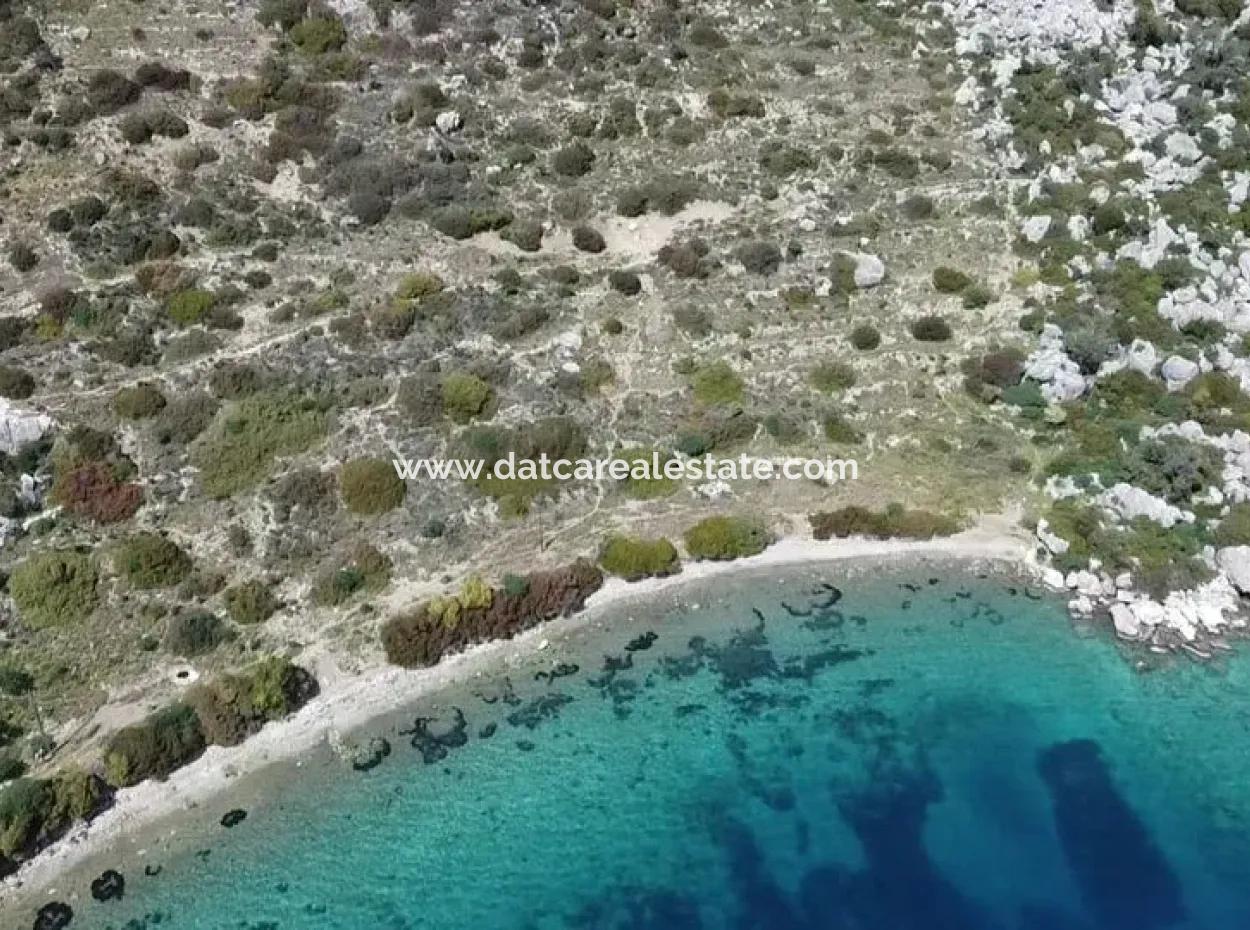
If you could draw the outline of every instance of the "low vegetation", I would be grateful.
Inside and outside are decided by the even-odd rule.
[[[809,518],[814,537],[819,540],[857,536],[882,539],[926,539],[954,534],[959,528],[957,521],[947,516],[917,509],[909,509],[901,504],[893,503],[880,512],[857,506],[848,506],[837,510],[812,514]]]
[[[696,560],[729,560],[751,556],[761,553],[772,541],[772,535],[762,523],[752,518],[733,516],[714,516],[699,521],[687,530],[684,536],[685,547],[689,555]]]
[[[664,538],[646,539],[616,535],[608,538],[600,549],[599,562],[604,571],[628,581],[637,581],[646,578],[675,574],[680,571],[680,559],[676,549],[670,541]]]

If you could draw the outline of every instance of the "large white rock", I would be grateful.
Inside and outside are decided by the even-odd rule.
[[[883,262],[877,255],[859,253],[854,256],[856,264],[854,272],[854,282],[857,287],[862,289],[874,287],[882,282],[885,275],[885,266]]]
[[[1217,554],[1217,565],[1236,589],[1243,594],[1250,593],[1250,546],[1235,546],[1220,549]]]
[[[1144,340],[1136,339],[1126,352],[1125,361],[1128,368],[1146,375],[1151,375],[1158,364],[1158,352],[1153,344]]]
[[[438,113],[435,119],[435,124],[438,130],[444,134],[450,135],[459,131],[463,125],[463,120],[461,114],[457,111],[449,110]]]
[[[1174,132],[1165,139],[1164,147],[1168,156],[1183,164],[1192,164],[1202,159],[1202,150],[1196,141],[1186,133],[1180,132]]]
[[[1021,235],[1030,243],[1037,243],[1045,236],[1051,226],[1051,217],[1045,213],[1026,218],[1021,227]]]
[[[1130,605],[1121,603],[1117,603],[1110,608],[1110,615],[1115,629],[1118,634],[1126,638],[1135,639],[1141,635],[1141,625]]]
[[[1167,381],[1169,388],[1181,388],[1198,375],[1200,370],[1198,364],[1180,356],[1174,355],[1165,360],[1160,370],[1162,377]]]
[[[53,420],[45,414],[19,408],[0,398],[0,452],[7,454],[14,454],[24,446],[42,438],[52,429]]]
[[[1099,495],[1098,501],[1104,507],[1114,512],[1124,521],[1130,521],[1139,517],[1145,517],[1166,528],[1170,528],[1181,522],[1193,522],[1195,516],[1140,488],[1122,482],[1114,485]]]

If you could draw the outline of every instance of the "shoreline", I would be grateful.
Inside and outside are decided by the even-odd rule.
[[[687,562],[678,574],[635,582],[610,577],[578,613],[542,624],[511,639],[480,644],[427,669],[409,670],[381,663],[354,675],[315,666],[322,693],[291,717],[272,723],[237,747],[210,747],[200,758],[175,772],[164,782],[149,781],[117,792],[113,805],[88,824],[81,824],[0,883],[0,904],[37,894],[55,894],[54,882],[125,836],[134,835],[224,794],[243,779],[276,764],[293,762],[337,738],[348,736],[428,695],[548,647],[548,637],[558,629],[574,629],[589,625],[607,610],[719,576],[792,566],[877,559],[893,561],[927,557],[1008,563],[1040,578],[1032,546],[1007,515],[988,515],[960,534],[928,540],[882,540],[854,538],[819,541],[809,536],[784,536],[759,555],[730,561]],[[321,655],[319,666],[333,657]]]

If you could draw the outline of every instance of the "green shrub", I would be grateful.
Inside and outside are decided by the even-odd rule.
[[[289,34],[292,41],[303,53],[310,55],[320,55],[339,50],[347,43],[347,32],[341,20],[335,15],[323,15],[302,20],[291,28]]]
[[[397,297],[404,300],[422,300],[442,291],[446,286],[443,280],[435,274],[422,272],[417,272],[405,275],[398,286],[396,293]]]
[[[279,603],[270,584],[258,579],[253,579],[226,589],[223,596],[227,612],[233,622],[242,625],[252,625],[264,622],[278,609]]]
[[[270,657],[240,672],[225,674],[189,690],[185,701],[194,709],[206,741],[210,745],[233,746],[259,731],[268,722],[281,719],[297,710],[317,693],[316,681],[304,670],[282,657]]]
[[[451,372],[443,377],[440,385],[443,410],[455,422],[466,423],[483,413],[493,398],[493,392],[489,384],[476,376],[465,372]]]
[[[351,513],[362,515],[377,515],[394,509],[403,502],[407,487],[390,461],[378,458],[362,458],[347,462],[340,468],[339,483],[344,504]]]
[[[935,289],[942,293],[954,294],[961,293],[972,284],[972,280],[969,276],[962,272],[947,266],[940,266],[934,269],[932,277]]]
[[[198,289],[189,289],[177,293],[170,297],[167,303],[167,313],[174,322],[181,326],[190,326],[202,321],[214,307],[217,300],[216,295],[209,291]]]
[[[28,398],[35,392],[36,384],[34,377],[24,369],[14,366],[0,365],[0,397],[15,400],[20,400]]]
[[[25,625],[32,628],[54,627],[81,621],[90,615],[97,605],[97,572],[86,554],[70,550],[55,550],[32,554],[14,569],[9,580],[9,592]]]
[[[0,791],[0,860],[22,861],[31,857],[41,849],[64,834],[77,821],[90,819],[108,802],[99,779],[78,769],[66,769],[51,779],[19,778]]]
[[[195,658],[211,652],[223,643],[232,638],[232,633],[219,617],[210,612],[197,610],[179,613],[172,617],[168,622],[163,642],[164,648],[173,655],[183,658]]]
[[[390,581],[392,564],[388,557],[370,544],[358,544],[344,556],[338,559],[314,581],[311,593],[312,602],[318,606],[339,606],[358,593],[375,594],[386,588]]]
[[[835,511],[811,514],[809,518],[815,538],[819,540],[852,536],[865,536],[875,538],[899,538],[926,539],[954,534],[958,529],[958,524],[952,518],[922,510],[908,510],[902,504],[890,504],[882,513],[856,506],[848,506]]]
[[[116,552],[116,566],[132,587],[143,590],[170,587],[180,583],[190,574],[192,567],[191,557],[173,541],[155,533],[144,532],[130,537],[121,543]]]
[[[772,541],[772,536],[763,524],[753,519],[733,516],[713,516],[700,521],[688,529],[684,535],[685,546],[691,557],[698,560],[728,560],[756,555],[764,550]]]
[[[933,342],[948,341],[952,336],[951,326],[941,317],[932,315],[923,317],[913,322],[910,326],[910,331],[914,338],[920,341]]]
[[[237,402],[218,415],[214,424],[193,450],[192,460],[200,469],[201,484],[211,497],[224,498],[253,486],[268,475],[275,458],[305,451],[324,435],[327,427],[327,416],[322,406],[309,399],[285,394],[261,393]]]
[[[679,489],[679,482],[665,476],[662,472],[664,465],[672,456],[670,452],[639,448],[631,448],[620,451],[617,457],[630,464],[630,475],[621,482],[622,490],[630,497],[640,500],[652,500],[670,496]],[[652,469],[654,455],[654,462],[660,465],[660,474]]]
[[[836,361],[825,361],[817,364],[809,372],[809,383],[818,390],[829,393],[845,390],[853,386],[856,382],[856,375],[854,370],[848,363]]]
[[[642,539],[616,535],[608,538],[602,546],[599,557],[600,564],[607,573],[621,577],[627,581],[636,581],[644,578],[671,575],[680,571],[680,561],[677,551],[670,541],[664,538]]]
[[[758,97],[747,94],[739,94],[722,87],[715,89],[708,94],[707,100],[710,110],[721,119],[742,118],[763,118],[766,112],[764,102]]]
[[[564,177],[579,177],[588,173],[593,167],[596,157],[594,151],[584,143],[579,140],[555,152],[552,161],[552,167],[557,174]]]
[[[829,441],[838,444],[856,444],[862,441],[862,437],[858,430],[848,421],[844,415],[835,412],[825,415],[822,419],[822,430]]]
[[[205,739],[198,717],[192,708],[186,704],[176,703],[159,710],[140,723],[120,729],[106,744],[104,755],[105,776],[110,785],[117,788],[133,786],[149,778],[164,780],[173,772],[199,757],[205,749]]]
[[[166,405],[166,399],[159,389],[150,383],[143,382],[136,385],[119,389],[114,396],[113,401],[114,410],[121,418],[132,420],[146,419],[157,415]]]
[[[879,331],[873,326],[869,324],[860,324],[855,327],[850,336],[852,345],[858,350],[867,351],[877,348],[880,344],[881,338]]]
[[[708,406],[736,404],[742,402],[745,384],[729,364],[723,361],[716,361],[701,367],[695,373],[691,382],[695,399],[700,403]]]

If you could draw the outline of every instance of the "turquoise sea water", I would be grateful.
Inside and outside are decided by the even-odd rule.
[[[683,591],[702,608],[636,607],[601,631],[557,643],[530,667],[474,683],[414,709],[389,733],[394,750],[381,767],[359,774],[326,760],[310,762],[232,829],[220,827],[182,853],[113,863],[126,880],[123,898],[99,903],[77,888],[70,927],[285,930],[499,930],[729,928],[900,930],[911,928],[1055,930],[1250,927],[1250,664],[1240,659],[1207,666],[1166,659],[1143,672],[1109,640],[1075,632],[1059,605],[1004,577],[974,577],[915,566],[851,579],[837,569],[804,569]],[[534,678],[557,661],[567,674]]]

